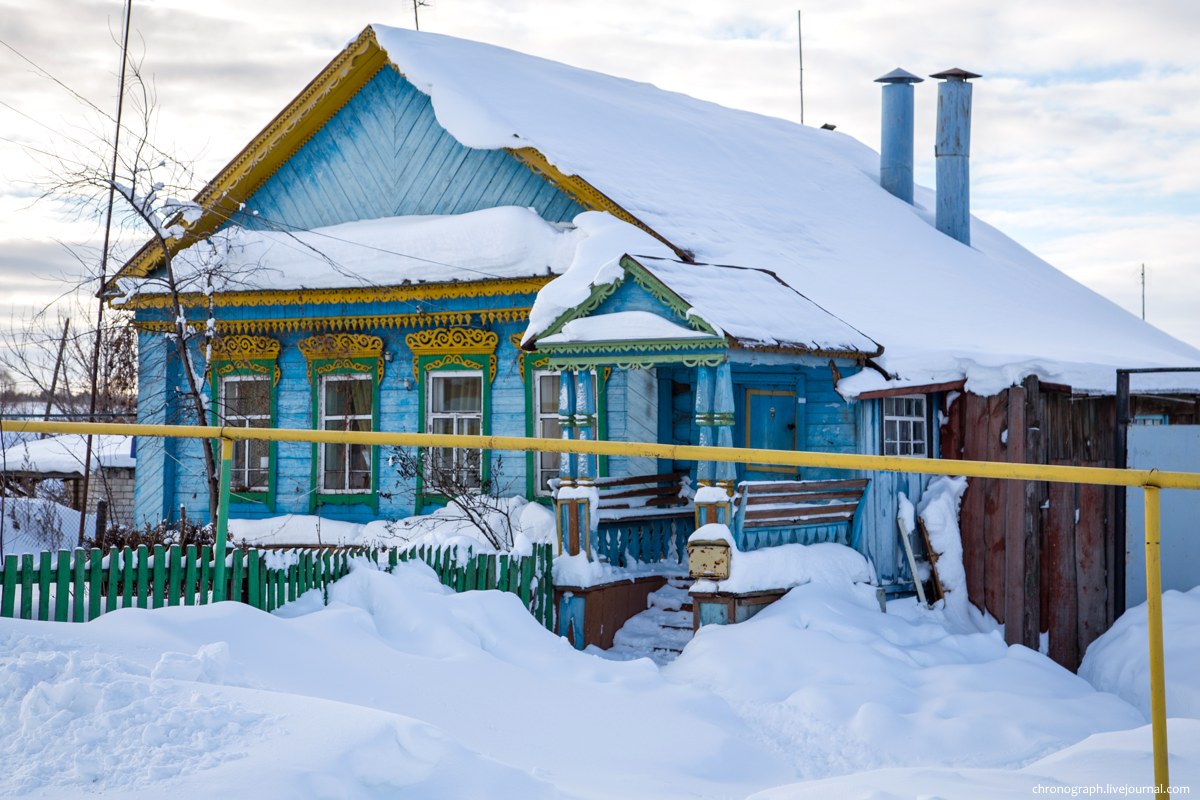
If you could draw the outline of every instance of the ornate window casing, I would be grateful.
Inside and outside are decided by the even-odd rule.
[[[929,453],[927,403],[925,394],[882,398],[882,451],[884,455],[927,457]]]
[[[484,386],[483,373],[475,370],[434,370],[425,377],[427,395],[425,429],[434,434],[481,435],[483,428],[483,404]],[[425,468],[453,472],[453,484],[473,489],[482,488],[482,451],[462,448],[430,448],[425,454]]]
[[[491,387],[497,372],[497,348],[499,337],[495,332],[474,328],[443,327],[409,333],[404,340],[413,354],[413,368],[419,384],[419,401],[418,422],[421,433],[433,432],[432,427],[449,425],[473,427],[472,419],[478,419],[479,434],[491,435]],[[432,393],[434,386],[430,379],[431,374],[443,372],[465,373],[462,377],[476,376],[481,383],[477,411],[439,409],[435,412]],[[448,463],[458,467],[474,469],[476,463],[480,485],[490,480],[490,451],[469,451],[464,453],[451,453]],[[440,498],[425,494],[423,483],[419,477],[416,489],[418,511],[424,502],[437,502]]]
[[[561,438],[562,429],[559,414],[559,399],[560,373],[547,370],[535,370],[527,384],[528,412],[527,436],[539,438]],[[530,454],[530,496],[548,498],[552,494],[548,481],[559,477],[560,461],[558,453],[535,452]],[[589,372],[593,385],[593,395],[596,399],[596,426],[590,433],[593,440],[602,440],[606,438],[604,390],[606,376],[602,369],[601,373]],[[601,457],[599,468],[600,476],[607,476],[607,457]]]
[[[217,425],[256,428],[274,427],[276,423],[277,403],[276,388],[281,376],[278,360],[280,345],[278,341],[267,337],[238,335],[216,337],[211,346],[210,393],[215,399],[212,422]],[[235,501],[256,502],[274,506],[276,448],[273,442],[235,440],[231,480],[231,488]]]
[[[384,368],[383,341],[380,337],[357,333],[328,333],[299,340],[298,347],[307,361],[307,374],[312,389],[312,411],[313,427],[319,430],[378,431],[380,389]],[[341,443],[315,444],[312,453],[312,491],[310,495],[310,511],[323,504],[366,504],[376,511],[378,506],[379,451],[376,447]]]
[[[533,438],[560,438],[561,432],[558,411],[559,372],[548,368],[550,359],[548,355],[527,352],[520,349],[522,334],[513,334],[508,339],[517,352],[519,374],[525,386],[525,436]],[[555,453],[527,452],[526,457],[526,497],[547,500],[551,497],[546,481],[559,475],[559,456]],[[596,403],[597,429],[594,433],[599,440],[608,439],[606,389],[612,367],[602,367],[591,372]],[[608,476],[608,456],[600,456],[598,460],[599,477]]]

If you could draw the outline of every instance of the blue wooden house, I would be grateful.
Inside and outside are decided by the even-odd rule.
[[[808,128],[481,44],[376,26],[365,29],[196,197],[203,213],[173,245],[176,263],[195,282],[189,300],[199,321],[211,295],[217,337],[206,366],[215,419],[236,425],[571,437],[911,456],[1103,461],[1104,455],[1055,449],[1055,437],[1091,442],[1069,418],[1110,390],[1112,367],[1200,362],[1200,354],[1098,297],[970,215],[966,177],[972,72],[937,73],[948,113],[939,118],[938,193],[912,185],[912,93],[919,78],[899,70],[884,76],[883,158],[842,133]],[[900,492],[916,502],[927,481],[916,475],[848,475],[819,470],[612,458],[485,454],[449,450],[432,455],[438,463],[496,491],[546,499],[558,485],[563,549],[622,559],[632,527],[677,547],[695,525],[689,498],[696,490],[700,517],[728,523],[743,550],[791,542],[842,541],[866,554],[883,584],[904,579],[895,515]],[[244,443],[235,450],[235,516],[264,517],[303,512],[350,520],[406,516],[440,501],[401,477],[381,452],[359,446]],[[166,340],[171,306],[159,285],[163,253],[149,244],[123,267],[117,281],[140,330],[140,422],[187,422],[177,361]],[[199,444],[139,441],[136,522],[207,514]],[[1058,427],[1037,423],[1047,391],[1068,398]],[[979,402],[987,419],[1008,420],[996,442],[976,436]],[[1048,432],[1030,448],[1008,447],[1032,430]],[[995,613],[1012,587],[976,603]],[[223,269],[204,272],[204,254],[215,253]],[[1021,495],[1021,508],[1036,508],[1040,497]],[[1020,537],[1001,525],[996,542]],[[589,512],[601,506],[598,532]]]

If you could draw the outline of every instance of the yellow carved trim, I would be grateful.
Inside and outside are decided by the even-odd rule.
[[[424,355],[446,352],[481,354],[495,353],[499,338],[495,332],[471,328],[438,328],[430,330],[414,332],[406,336],[405,340],[409,347],[415,354]]]
[[[522,350],[520,346],[522,334],[510,334],[509,341],[517,351],[518,373],[523,384],[526,380],[525,371],[527,358],[536,354]],[[533,359],[529,365],[534,369],[538,369],[545,368],[549,363],[549,355]]]
[[[316,376],[320,376],[343,370],[348,370],[362,372],[370,372],[370,368],[365,368],[365,365],[350,358],[338,358],[338,359],[324,363],[318,366],[315,371]],[[375,366],[376,375],[378,380],[382,380],[383,374],[383,363],[380,359]]]
[[[217,320],[216,325],[218,335],[300,332],[314,330],[340,331],[442,327],[526,322],[530,307],[440,312],[354,316],[233,320]],[[133,323],[138,330],[154,333],[168,333],[174,330],[174,324],[166,321],[143,321]],[[204,329],[205,320],[188,323],[196,330]]]
[[[469,369],[479,369],[481,365],[467,360],[464,356],[456,353],[450,353],[425,364],[425,370],[435,370],[450,365],[457,365]],[[497,371],[497,360],[495,355],[488,355],[488,361],[489,383],[494,382]]]
[[[414,375],[420,375],[419,362],[421,356],[445,355],[449,358],[466,354],[490,356],[490,380],[494,380],[497,368],[495,354],[500,339],[495,332],[485,330],[468,328],[438,328],[409,334],[405,338],[406,343],[413,354],[413,367]],[[443,359],[438,365],[449,363],[465,363],[462,361],[452,361]]]
[[[218,329],[218,335],[212,343],[212,357],[214,361],[229,360],[245,361],[250,360],[274,360],[278,358],[280,351],[280,344],[277,340],[265,337],[246,335],[236,335],[222,336]]]
[[[556,167],[538,150],[532,147],[518,148],[506,148],[507,152],[532,171],[540,175],[550,183],[563,191],[588,210],[606,211],[616,217],[640,228],[656,238],[673,250],[683,261],[690,262],[694,260],[693,256],[675,245],[662,235],[634,216],[609,197],[579,175],[566,175]]]
[[[171,240],[169,247],[173,253],[218,230],[259,187],[289,159],[381,69],[388,63],[387,54],[378,46],[373,29],[368,27],[321,71],[296,98],[291,101],[194,199],[205,211],[181,239]],[[121,278],[147,276],[161,263],[162,250],[152,239],[116,275]]]
[[[528,276],[530,277],[442,283],[417,284],[387,287],[358,287],[327,289],[307,289],[240,292],[217,292],[213,301],[217,307],[249,307],[291,304],[304,305],[417,301],[488,297],[515,294],[535,294],[556,276]],[[174,307],[169,294],[139,294],[120,304],[121,309],[133,310]],[[188,293],[180,298],[185,307],[207,307],[210,299],[202,293]]]
[[[316,360],[356,358],[379,358],[383,351],[383,341],[381,337],[352,333],[330,333],[302,339],[296,345],[310,363]]]
[[[217,366],[215,371],[218,379],[236,372],[241,373],[248,372],[272,376],[272,386],[278,385],[281,378],[281,368],[276,364],[269,367],[260,363],[238,360],[233,361],[223,361]]]

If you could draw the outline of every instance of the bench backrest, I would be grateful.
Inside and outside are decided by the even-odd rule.
[[[687,471],[678,471],[669,473],[618,478],[602,478],[595,481],[599,496],[599,509],[602,520],[634,517],[686,515],[691,513],[692,506],[689,498],[683,495]]]
[[[740,529],[815,525],[843,522],[851,522],[869,482],[868,478],[844,480],[782,481],[745,482],[738,485],[737,504],[737,523]]]

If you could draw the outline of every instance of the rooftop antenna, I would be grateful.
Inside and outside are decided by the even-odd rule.
[[[428,0],[412,0],[415,30],[420,31],[419,20],[419,8],[422,7],[428,6]]]
[[[1143,321],[1146,319],[1145,304],[1146,272],[1144,263],[1142,263],[1140,267],[1141,304],[1141,317]]]
[[[799,77],[800,103],[800,122],[803,126],[805,117],[804,110],[804,76],[803,57],[802,34],[802,25],[801,10],[797,8],[798,34]]]

